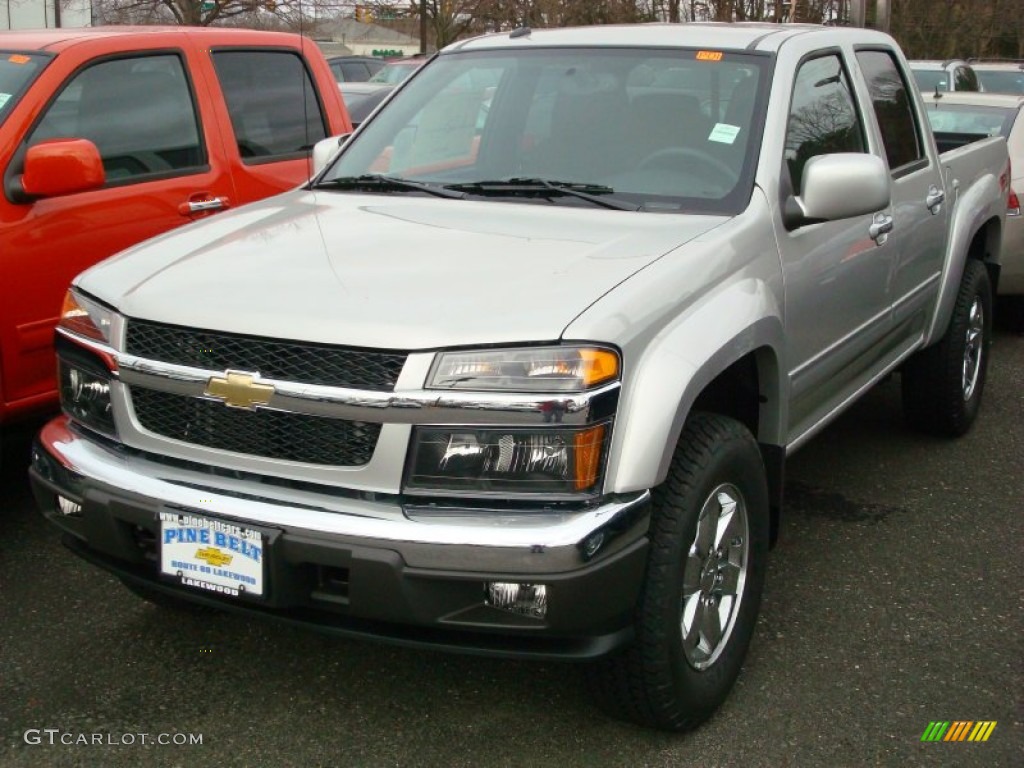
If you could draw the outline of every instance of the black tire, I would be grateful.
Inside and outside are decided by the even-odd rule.
[[[649,727],[673,731],[691,730],[709,717],[726,698],[738,675],[755,626],[764,581],[769,537],[769,503],[765,469],[758,446],[749,431],[734,419],[698,412],[687,420],[665,482],[653,491],[649,555],[645,580],[635,615],[635,642],[621,653],[593,663],[588,671],[592,691],[603,708],[613,715]],[[693,586],[684,586],[684,568],[700,559],[696,538],[700,514],[714,500],[721,505],[720,489],[725,487],[739,493],[747,516],[746,573],[737,590],[739,598],[729,614],[729,625],[724,627],[718,653],[710,655],[704,668],[697,668],[684,647],[684,594]],[[698,573],[706,574],[712,569],[703,567]],[[702,599],[703,592],[689,595]],[[719,520],[725,519],[722,505]]]
[[[139,583],[122,580],[122,584],[131,592],[138,597],[162,609],[197,615],[206,615],[216,613],[215,609],[208,606],[197,604]]]
[[[966,264],[949,325],[939,342],[917,353],[903,365],[901,387],[905,419],[915,429],[938,436],[957,437],[966,433],[974,422],[980,407],[986,376],[992,332],[993,302],[988,272],[981,262],[971,259]],[[977,355],[976,377],[964,374],[970,349]],[[980,338],[969,336],[976,330],[980,331]],[[977,322],[976,312],[980,312],[980,323]]]

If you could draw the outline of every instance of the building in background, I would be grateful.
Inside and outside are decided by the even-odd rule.
[[[92,0],[0,0],[0,29],[8,30],[61,27],[86,27],[92,25]]]
[[[416,38],[377,24],[364,23],[351,18],[339,18],[333,21],[321,23],[316,38],[317,43],[327,56],[344,54],[390,58],[408,56],[420,52],[420,41]]]

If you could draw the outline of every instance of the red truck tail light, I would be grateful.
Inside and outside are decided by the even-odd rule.
[[[1007,216],[1019,216],[1021,213],[1020,202],[1017,194],[1011,186],[1009,192],[1007,206]]]

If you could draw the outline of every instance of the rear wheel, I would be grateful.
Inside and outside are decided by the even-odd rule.
[[[905,363],[902,373],[902,397],[905,416],[910,425],[922,431],[942,436],[956,437],[966,433],[977,416],[985,383],[992,327],[993,301],[987,270],[981,262],[972,259],[967,262],[948,328],[939,342],[919,352]]]
[[[603,707],[614,715],[651,727],[676,731],[691,729],[709,717],[727,696],[740,671],[756,621],[765,574],[769,524],[768,496],[764,465],[755,439],[739,422],[721,416],[697,412],[687,422],[665,483],[654,490],[647,575],[635,616],[636,642],[624,652],[591,665],[591,685]]]

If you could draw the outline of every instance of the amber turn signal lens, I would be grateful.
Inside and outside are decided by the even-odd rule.
[[[619,375],[619,364],[617,354],[609,350],[594,348],[583,348],[578,351],[583,363],[582,377],[584,386],[588,388],[607,381],[616,379]]]
[[[590,489],[596,482],[600,472],[601,456],[604,441],[605,425],[600,425],[574,434],[575,475],[574,480],[574,488],[580,491]]]
[[[60,326],[79,335],[96,340],[103,340],[103,336],[90,318],[88,311],[78,302],[72,291],[68,290],[65,295],[60,315]]]
[[[100,305],[77,293],[73,289],[67,291],[64,298],[58,326],[79,336],[102,342],[109,342],[112,322],[112,311]]]

